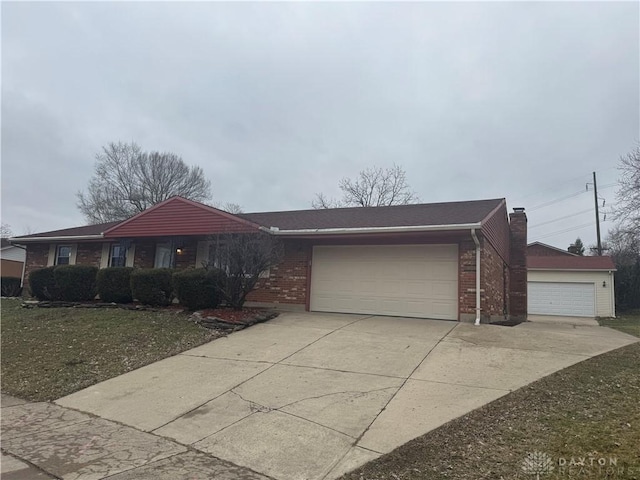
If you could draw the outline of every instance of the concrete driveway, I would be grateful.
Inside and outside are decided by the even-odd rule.
[[[282,480],[334,478],[445,423],[548,374],[588,358],[637,341],[632,337],[604,327],[527,323],[515,327],[479,326],[454,322],[358,315],[286,313],[275,319],[110,380],[58,400],[58,404],[94,414],[170,438],[223,459]]]

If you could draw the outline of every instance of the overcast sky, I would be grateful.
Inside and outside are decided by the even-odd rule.
[[[238,203],[247,211],[308,209],[316,191],[339,196],[338,181],[372,165],[389,166],[396,162],[406,170],[410,184],[424,202],[506,197],[509,205],[528,208],[530,241],[539,240],[565,248],[579,234],[587,245],[595,243],[593,193],[582,192],[595,169],[607,207],[614,204],[617,159],[631,150],[640,137],[639,2],[518,3],[2,3],[2,221],[10,224],[15,234],[69,227],[85,223],[76,206],[76,192],[85,187],[93,172],[94,154],[110,141],[135,141],[148,150],[173,151],[190,164],[200,165],[211,180],[215,201]],[[572,198],[540,206],[575,193]]]

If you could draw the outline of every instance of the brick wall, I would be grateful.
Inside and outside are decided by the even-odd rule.
[[[474,319],[476,314],[476,268],[475,251],[476,247],[473,240],[470,238],[467,240],[461,240],[459,243],[458,255],[459,277],[459,311],[461,320],[467,320]]]
[[[102,252],[102,245],[104,245],[101,242],[97,243],[81,243],[77,244],[76,265],[89,265],[93,266],[100,267]]]
[[[503,320],[507,312],[507,308],[506,293],[508,284],[505,278],[505,272],[507,266],[493,246],[484,238],[481,243],[482,247],[481,254],[481,285],[482,289],[481,298],[482,318],[489,321],[496,320]]]
[[[305,305],[307,300],[307,276],[308,266],[311,259],[311,247],[303,243],[289,240],[285,245],[285,252],[283,261],[277,266],[270,268],[269,277],[260,280],[257,290],[250,293],[247,300],[254,302],[261,302]]]
[[[510,219],[510,232],[511,248],[509,282],[509,314],[511,318],[518,319],[526,319],[527,315],[527,268],[526,264],[527,252],[527,218],[524,211],[516,211],[509,215]]]
[[[140,241],[136,240],[135,245],[134,268],[153,268],[155,259],[155,241]]]
[[[28,278],[31,271],[46,267],[47,265],[49,250],[49,244],[27,244],[24,284],[27,289],[29,285]]]
[[[176,253],[175,260],[175,268],[177,269],[194,268],[195,266],[197,251],[197,240],[187,239],[180,243],[181,253]]]

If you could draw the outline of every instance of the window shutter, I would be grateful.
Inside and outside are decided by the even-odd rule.
[[[49,252],[47,262],[47,266],[53,266],[55,263],[56,248],[56,244],[50,244],[49,247]]]
[[[108,243],[103,243],[100,264],[100,268],[105,268],[109,266],[110,244]]]
[[[135,244],[132,243],[127,250],[126,255],[126,267],[133,267],[134,265],[135,251]]]
[[[71,251],[69,261],[69,265],[74,265],[76,264],[77,252],[77,244],[72,244],[71,247]]]

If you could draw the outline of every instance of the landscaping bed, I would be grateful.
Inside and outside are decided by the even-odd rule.
[[[542,453],[536,460],[549,458],[553,469],[540,471],[539,479],[640,479],[640,344],[636,343],[577,364],[516,391],[418,438],[342,477],[343,480],[508,479],[536,478],[535,463],[525,470],[525,459],[529,454]],[[640,314],[627,314],[621,318],[602,321],[606,325],[640,336]]]
[[[236,312],[230,309],[216,309],[218,318],[228,315],[233,326],[227,329],[200,325],[181,307],[174,305],[162,308],[148,308],[133,304],[121,306],[114,304],[101,308],[94,302],[86,302],[67,307],[49,304],[47,308],[39,308],[33,303],[30,308],[23,308],[20,300],[3,299],[1,304],[2,324],[1,349],[2,392],[34,401],[53,400],[94,384],[202,344],[255,322],[255,310]],[[251,318],[239,324],[243,312]]]

